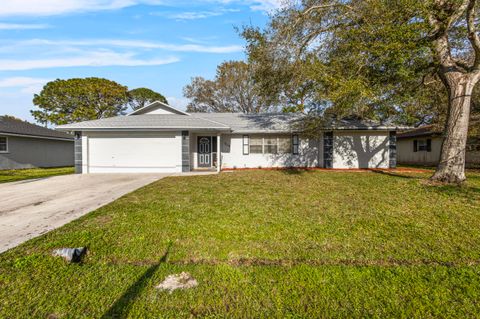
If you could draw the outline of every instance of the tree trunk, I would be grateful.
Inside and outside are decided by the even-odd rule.
[[[468,130],[472,90],[477,81],[477,77],[470,74],[465,74],[458,72],[453,72],[440,75],[448,91],[449,98],[448,113],[444,133],[444,139],[442,144],[440,160],[436,170],[431,179],[439,182],[460,184],[465,181],[465,154]]]

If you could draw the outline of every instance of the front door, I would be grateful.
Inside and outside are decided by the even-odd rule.
[[[203,167],[203,168],[212,166],[212,140],[211,136],[199,136],[198,139],[198,167]]]

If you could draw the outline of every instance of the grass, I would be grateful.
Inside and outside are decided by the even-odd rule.
[[[37,168],[27,169],[5,170],[0,170],[0,183],[19,181],[23,180],[32,179],[42,178],[60,175],[73,174],[75,169],[72,167],[61,167],[59,168]]]
[[[471,318],[480,316],[480,172],[469,173],[468,184],[460,188],[430,185],[424,181],[429,174],[416,173],[293,171],[247,171],[204,176],[166,178],[136,191],[65,226],[0,255],[0,318],[134,318],[229,317],[260,318],[311,317],[338,318],[347,317],[408,318],[445,317]],[[153,288],[168,275],[188,270],[198,281],[200,286],[190,290],[167,293]],[[68,265],[60,259],[49,255],[53,248],[89,246],[89,252],[81,265]]]

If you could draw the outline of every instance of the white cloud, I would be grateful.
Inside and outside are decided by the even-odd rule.
[[[241,52],[244,48],[240,45],[214,46],[195,44],[173,44],[136,40],[127,40],[105,39],[83,40],[74,40],[56,41],[41,39],[34,39],[32,40],[21,41],[10,45],[13,46],[49,46],[72,47],[98,47],[103,46],[142,49],[160,49],[169,51],[182,52],[214,53],[228,53]]]
[[[0,16],[48,16],[72,13],[120,9],[142,3],[153,4],[160,4],[160,1],[150,0],[2,0],[2,4],[0,7]]]
[[[0,30],[19,30],[38,29],[44,29],[49,28],[49,25],[45,24],[25,24],[5,23],[0,23]]]
[[[21,93],[30,94],[38,93],[47,82],[51,81],[51,79],[42,78],[22,77],[12,77],[8,78],[0,79],[0,88],[19,88]]]
[[[139,66],[160,65],[174,63],[180,60],[176,57],[171,57],[160,59],[137,59],[133,53],[120,53],[109,51],[86,52],[81,55],[66,58],[62,57],[58,57],[45,59],[24,59],[20,60],[8,59],[0,59],[0,71],[13,71],[39,69],[66,67],[90,67],[117,66]]]
[[[175,0],[2,0],[0,7],[0,16],[6,17],[15,16],[49,16],[65,14],[90,12],[110,10],[116,10],[141,4],[158,5],[175,5],[192,6],[191,2]],[[244,4],[249,5],[252,10],[271,11],[279,8],[284,4],[286,0],[200,0],[194,4],[207,4],[207,3],[224,5],[227,4]]]
[[[188,11],[179,13],[157,12],[153,12],[149,15],[164,16],[170,19],[180,20],[191,20],[204,19],[217,16],[220,16],[227,13],[238,12],[241,10],[237,9],[232,9],[223,8],[209,11]]]
[[[261,11],[271,12],[279,9],[288,4],[285,0],[259,0],[257,1],[253,0],[255,1],[250,1],[251,3],[251,8],[252,10]]]
[[[223,14],[222,12],[214,11],[193,11],[189,12],[184,12],[176,14],[169,15],[168,17],[172,19],[181,20],[190,20],[203,19],[216,16],[219,16]]]

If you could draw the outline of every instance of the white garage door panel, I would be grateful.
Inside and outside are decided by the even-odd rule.
[[[93,173],[106,172],[174,172],[181,168],[181,147],[180,140],[173,135],[160,135],[158,136],[113,137],[90,137],[88,142],[89,146],[89,172]]]

